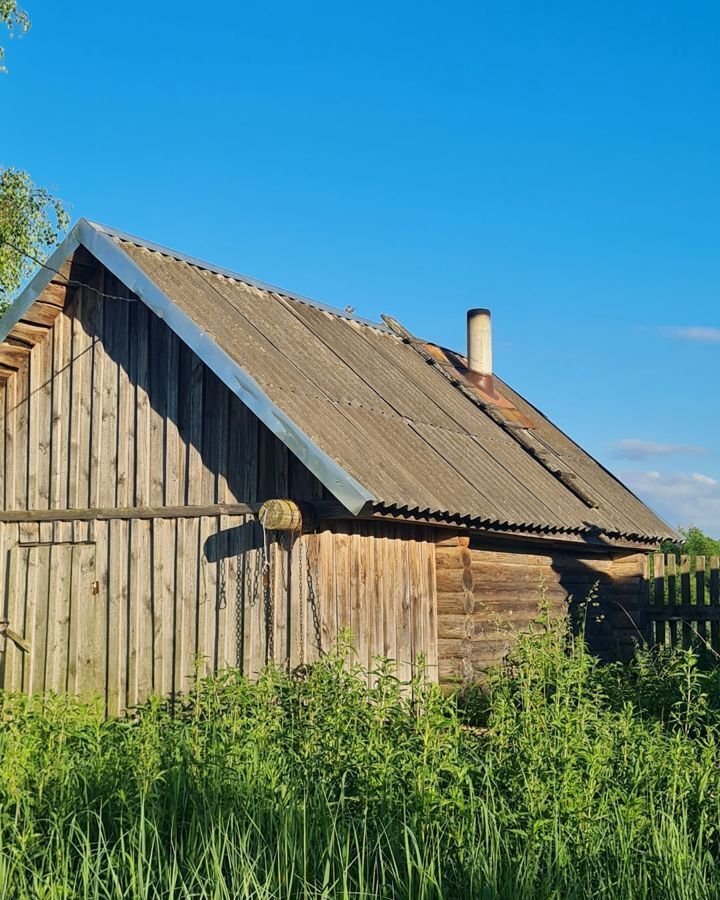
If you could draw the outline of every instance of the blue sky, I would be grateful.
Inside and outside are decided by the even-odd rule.
[[[720,354],[720,7],[711,2],[495,3],[229,3],[73,3],[27,0],[32,32],[8,45],[9,74],[0,78],[0,164],[22,167],[71,202],[73,217],[91,218],[371,317],[390,311],[415,333],[461,348],[464,344],[464,312],[471,305],[493,308],[496,370],[675,524],[697,524],[720,537],[720,416],[716,413]]]

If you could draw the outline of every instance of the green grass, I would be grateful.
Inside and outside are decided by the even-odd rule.
[[[720,896],[720,708],[718,671],[701,671],[691,653],[640,654],[629,666],[601,666],[556,623],[545,622],[533,635],[522,637],[508,665],[493,675],[486,689],[447,699],[420,678],[408,690],[383,663],[370,689],[364,673],[343,662],[344,653],[328,656],[300,680],[269,668],[255,684],[231,672],[201,681],[174,711],[156,700],[127,720],[104,721],[101,711],[66,697],[0,695],[0,896],[10,898],[408,898],[712,898]]]

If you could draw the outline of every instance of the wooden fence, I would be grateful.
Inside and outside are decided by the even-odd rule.
[[[720,663],[720,556],[707,557],[682,555],[679,560],[672,554],[655,553],[648,560],[648,579],[649,601],[647,609],[650,641],[658,645],[692,647],[700,651],[709,653]]]

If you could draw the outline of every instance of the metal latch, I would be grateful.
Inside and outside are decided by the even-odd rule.
[[[22,650],[28,654],[30,651],[30,644],[18,633],[9,627],[9,620],[4,618],[0,620],[0,637],[5,636],[11,640]]]

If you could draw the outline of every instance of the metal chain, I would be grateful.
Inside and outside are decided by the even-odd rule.
[[[240,541],[238,536],[238,548],[235,560],[236,577],[235,596],[235,613],[236,619],[235,623],[236,633],[236,665],[242,669],[244,652],[244,603],[243,580],[244,572],[243,557],[240,550]]]
[[[265,561],[263,567],[263,591],[266,633],[267,657],[268,661],[274,660],[274,607],[271,580],[270,558],[269,557],[270,550],[268,550],[268,556]]]
[[[227,605],[226,583],[225,572],[225,558],[221,556],[218,561],[218,576],[217,599],[217,606],[218,610],[226,609]]]
[[[312,578],[310,555],[306,553],[307,575],[307,599],[310,606],[312,615],[317,647],[320,655],[323,655],[321,629],[317,599]]]
[[[261,554],[259,549],[256,549],[254,559],[254,565],[250,595],[249,600],[249,604],[252,608],[256,605],[259,594],[259,582],[261,566]]]
[[[305,602],[304,591],[304,572],[303,565],[304,543],[301,535],[299,540],[298,555],[298,579],[299,601],[299,661],[300,667],[304,667],[305,663],[305,641],[304,606]]]

